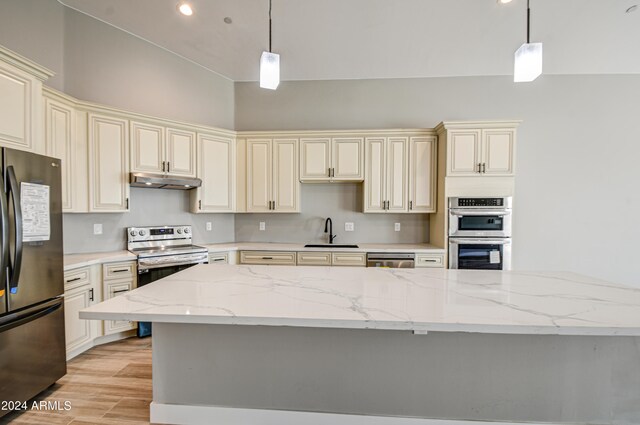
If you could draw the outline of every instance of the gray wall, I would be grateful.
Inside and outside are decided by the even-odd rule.
[[[283,82],[275,92],[259,89],[255,83],[236,83],[236,130],[432,127],[442,120],[522,119],[517,149],[516,196],[514,203],[514,268],[532,270],[566,270],[600,277],[608,280],[640,286],[640,274],[636,267],[640,226],[634,226],[640,214],[640,190],[636,187],[640,181],[640,121],[638,117],[638,95],[640,91],[640,75],[592,76],[558,76],[544,75],[533,83],[516,85],[507,77],[438,78],[428,79]]]
[[[58,90],[64,90],[64,63],[63,59],[64,19],[64,13],[65,7],[55,0],[0,0],[0,45],[10,49],[55,72],[55,76],[48,80],[46,84]]]
[[[176,225],[193,225],[193,243],[206,243],[229,242],[234,241],[234,214],[189,214],[189,192],[168,190],[136,188],[130,188],[130,213],[100,214],[63,214],[64,236],[64,250],[65,254],[88,252],[113,251],[126,249],[126,227],[135,226]],[[93,224],[103,224],[103,235],[93,235]],[[206,222],[212,222],[212,231],[206,231]]]
[[[362,214],[363,203],[362,184],[350,183],[346,184],[303,184],[301,191],[301,214],[237,214],[235,218],[235,241],[327,243],[327,236],[324,232],[325,218],[331,217],[333,224],[333,234],[339,235],[334,243],[407,243],[428,241],[429,223],[427,214]],[[353,222],[355,231],[345,233],[344,222]],[[393,226],[396,222],[401,223],[401,232],[395,232]],[[265,231],[258,230],[261,221],[265,222]]]

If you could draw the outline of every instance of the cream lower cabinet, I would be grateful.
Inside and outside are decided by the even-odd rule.
[[[362,181],[364,177],[363,159],[364,155],[364,137],[302,137],[300,141],[300,181]]]
[[[42,136],[42,82],[54,74],[50,71],[11,51],[0,46],[0,146],[37,153],[44,154],[45,150],[44,140]]]
[[[447,152],[447,176],[514,176],[514,168],[516,129],[518,122],[496,122],[494,123],[444,123],[439,125],[437,129],[445,137]]]
[[[90,320],[84,320],[79,318],[79,311],[101,301],[102,300],[100,286],[99,266],[93,266],[91,267],[83,267],[65,272],[64,279],[65,296],[64,301],[65,327],[65,335],[67,359],[71,359],[78,354],[91,347],[95,338],[101,335],[100,321]]]
[[[366,172],[364,184],[364,212],[408,212],[408,161],[409,137],[370,137],[365,140],[365,166]]]
[[[130,127],[131,137],[131,172],[164,173],[171,175],[190,177],[196,177],[196,133],[185,129],[167,127],[158,122],[136,121],[131,121]]]
[[[103,292],[105,300],[122,295],[136,288],[137,284],[137,270],[135,261],[124,262],[104,264],[102,272],[103,278]],[[137,328],[136,322],[126,321],[120,321],[106,320],[102,323],[104,327],[103,331],[104,335],[108,335],[125,331],[133,330]]]
[[[114,116],[100,114],[89,112],[88,117],[89,172],[89,212],[129,212],[129,139],[128,120]]]
[[[235,139],[228,137],[223,137],[199,133],[198,137],[197,156],[197,177],[202,180],[202,186],[191,190],[191,212],[198,213],[233,212],[235,208],[235,165],[236,161],[235,148]]]
[[[246,183],[247,191],[246,212],[300,212],[300,183],[298,179],[298,139],[248,139],[246,143],[246,172],[247,178]]]

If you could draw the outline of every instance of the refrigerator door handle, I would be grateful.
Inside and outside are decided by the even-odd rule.
[[[21,267],[23,249],[22,216],[19,187],[13,166],[7,166],[7,175],[9,182],[9,191],[12,195],[14,214],[15,246],[15,254],[13,263],[8,264],[10,270],[9,289],[11,293],[16,293],[18,285]]]
[[[9,250],[9,231],[8,224],[9,218],[8,214],[7,199],[4,191],[0,191],[0,265],[0,276],[4,276],[8,264]],[[0,297],[5,294],[4,281],[0,283]],[[4,188],[4,178],[0,172],[0,187]]]
[[[0,318],[0,333],[32,321],[51,313],[63,306],[63,298],[56,298],[40,305],[15,313],[8,314]]]

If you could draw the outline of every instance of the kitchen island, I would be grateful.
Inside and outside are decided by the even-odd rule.
[[[414,269],[208,265],[199,265],[81,311],[81,318],[92,319],[153,321],[153,385],[152,422],[177,423],[273,424],[280,423],[339,424],[429,424],[428,418],[536,422],[640,423],[640,290],[573,274]]]

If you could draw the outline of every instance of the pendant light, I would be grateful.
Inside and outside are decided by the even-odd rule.
[[[272,31],[271,8],[272,10],[271,0],[269,0],[269,52],[263,50],[260,61],[260,87],[263,88],[274,90],[278,87],[280,80],[280,55],[272,52]]]
[[[527,41],[515,52],[514,71],[514,82],[531,82],[541,75],[542,71],[542,58],[543,52],[542,47],[542,43],[530,43],[530,13],[529,0],[527,0]]]

